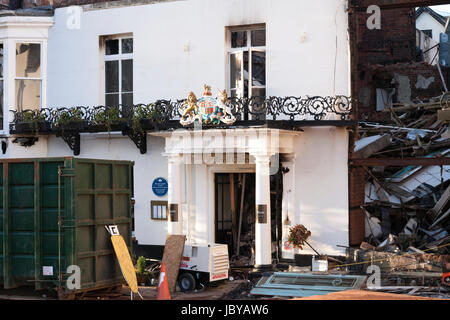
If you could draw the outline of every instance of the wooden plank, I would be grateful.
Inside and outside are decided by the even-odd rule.
[[[382,150],[391,145],[391,136],[387,134],[385,134],[374,141],[370,143],[354,153],[354,157],[357,158],[367,158],[371,156],[373,154],[377,152]]]
[[[121,235],[111,235],[111,241],[119,263],[122,274],[131,290],[134,293],[138,293],[138,286],[136,272],[133,264],[131,258],[129,251],[124,239]]]
[[[178,276],[183,252],[186,239],[186,235],[167,235],[162,261],[166,267],[166,273],[168,284],[169,290],[171,294],[175,293]]]
[[[450,122],[450,109],[446,109],[442,110],[438,110],[438,120],[446,123]]]

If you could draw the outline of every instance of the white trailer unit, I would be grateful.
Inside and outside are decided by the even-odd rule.
[[[178,281],[179,286],[182,291],[191,291],[200,286],[203,286],[210,282],[228,279],[229,264],[228,249],[227,245],[211,243],[209,244],[205,244],[185,243]]]

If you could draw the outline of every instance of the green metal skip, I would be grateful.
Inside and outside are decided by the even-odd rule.
[[[68,157],[64,158],[14,159],[0,160],[0,285],[5,289],[33,285],[36,290],[47,288],[57,289],[68,294],[115,286],[119,285],[124,281],[105,226],[116,224],[130,251],[132,227],[131,210],[133,162],[123,161],[96,160]],[[67,279],[73,274],[66,271],[69,266],[79,267],[81,286],[70,291],[67,287]]]

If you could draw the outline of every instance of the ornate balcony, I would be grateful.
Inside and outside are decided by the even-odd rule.
[[[292,130],[303,126],[352,126],[356,123],[351,120],[352,106],[352,99],[346,96],[324,97],[261,97],[257,96],[250,98],[228,98],[224,104],[227,108],[224,112],[233,118],[233,122],[210,122],[207,117],[205,121],[193,121],[188,123],[181,121],[186,115],[186,99],[180,100],[159,100],[150,104],[141,104],[130,106],[123,105],[112,107],[101,106],[93,107],[80,106],[68,108],[45,108],[38,110],[13,111],[13,119],[10,124],[10,133],[17,135],[37,135],[54,134],[63,138],[69,145],[75,155],[79,154],[80,133],[111,132],[119,132],[130,137],[142,153],[146,153],[146,137],[148,132],[181,128],[192,128],[197,124],[201,124],[203,129],[214,128],[229,128],[259,126]]]

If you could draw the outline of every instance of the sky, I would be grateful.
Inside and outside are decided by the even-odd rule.
[[[436,10],[448,12],[450,13],[450,4],[448,5],[432,6],[429,8],[433,8],[431,9]]]

